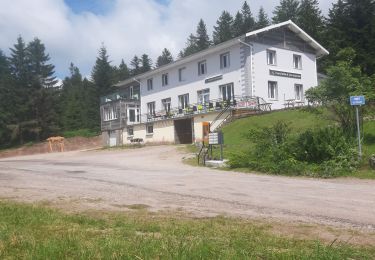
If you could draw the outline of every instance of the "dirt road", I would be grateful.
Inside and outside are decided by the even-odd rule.
[[[322,180],[236,173],[184,165],[180,159],[185,155],[173,146],[160,146],[138,149],[107,151],[73,152],[37,155],[9,158],[0,160],[0,197],[23,201],[48,201],[71,210],[100,209],[120,210],[129,208],[129,205],[140,204],[147,205],[152,210],[184,210],[200,215],[209,216],[220,214],[240,216],[263,217],[308,222],[331,224],[348,227],[354,227],[375,230],[375,181],[346,179]]]

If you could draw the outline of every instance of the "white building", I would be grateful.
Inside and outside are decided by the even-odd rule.
[[[131,107],[115,110],[120,114],[108,118],[108,110],[102,109],[102,125],[108,125],[107,121],[116,120],[124,121],[113,128],[102,128],[106,145],[125,144],[141,138],[144,142],[175,143],[185,143],[200,142],[206,140],[208,133],[218,128],[220,124],[235,114],[256,110],[279,109],[290,106],[301,106],[305,104],[304,93],[309,88],[317,85],[317,71],[316,60],[329,52],[291,21],[288,21],[248,33],[242,36],[212,47],[200,52],[140,75],[135,79],[131,79],[118,83],[116,86],[129,92],[140,91],[140,101],[136,104],[132,103]],[[118,100],[111,103],[117,104]]]

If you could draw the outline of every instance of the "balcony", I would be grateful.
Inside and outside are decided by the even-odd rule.
[[[224,110],[244,109],[258,111],[270,111],[272,103],[266,103],[262,98],[258,97],[236,96],[230,100],[216,99],[218,100],[211,100],[204,104],[197,103],[195,104],[189,104],[189,106],[182,108],[183,107],[172,108],[168,111],[165,110],[157,111],[151,114],[149,113],[141,115],[141,122],[152,122],[171,119],[186,118],[193,117],[194,115],[205,114],[213,112],[220,112]]]

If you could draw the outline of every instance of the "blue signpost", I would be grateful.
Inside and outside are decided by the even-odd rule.
[[[365,105],[365,97],[363,96],[351,96],[350,99],[350,104],[356,108],[356,118],[357,124],[358,138],[358,142],[359,156],[361,159],[362,155],[361,140],[360,133],[360,129],[359,116],[358,107],[364,105]]]

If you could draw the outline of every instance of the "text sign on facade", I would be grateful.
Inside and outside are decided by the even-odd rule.
[[[352,106],[356,106],[365,105],[365,97],[363,96],[351,96],[350,99],[350,103]]]
[[[269,71],[270,75],[274,76],[285,77],[297,79],[301,79],[301,74],[286,72],[274,70],[271,70]]]

